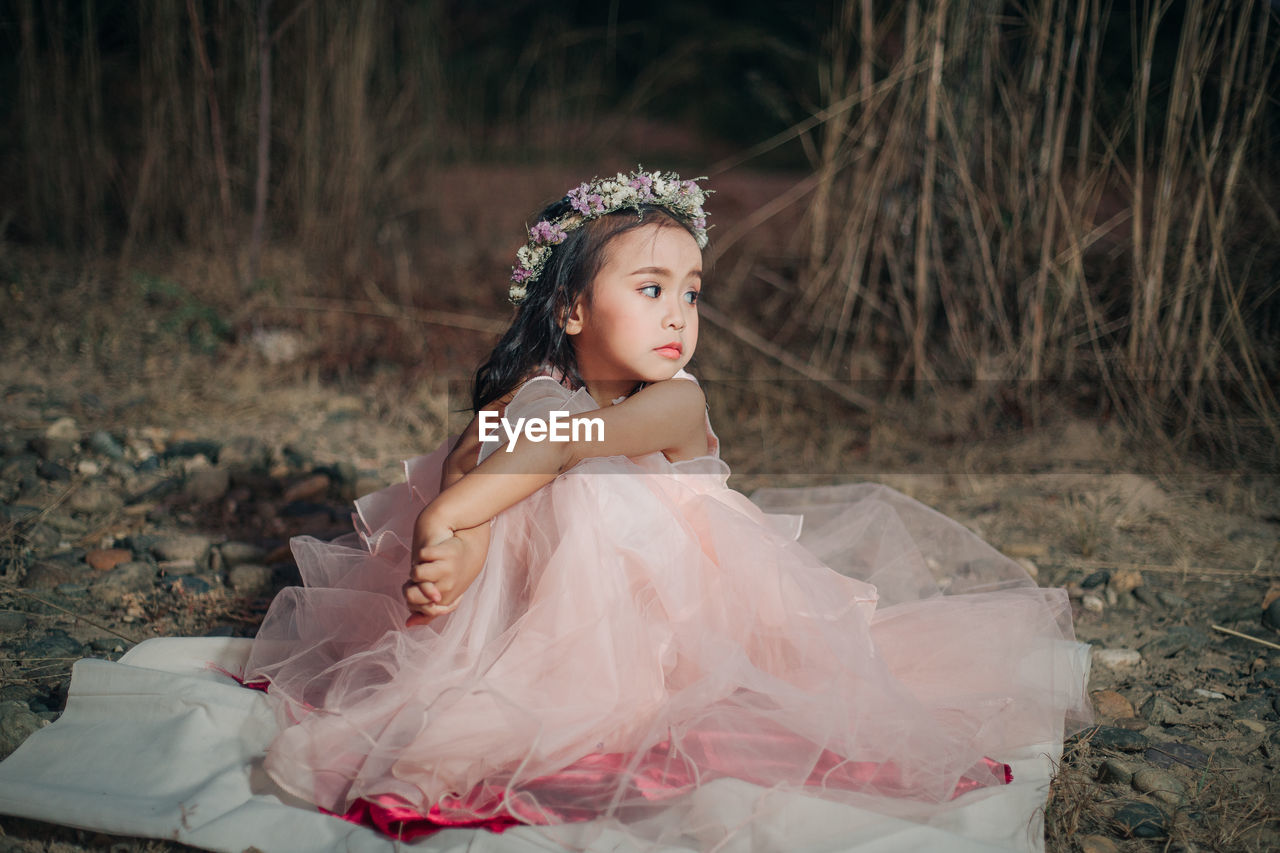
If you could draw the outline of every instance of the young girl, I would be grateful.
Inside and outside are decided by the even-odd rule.
[[[730,489],[699,386],[684,369],[696,349],[706,227],[703,189],[672,174],[638,172],[583,184],[542,212],[512,274],[513,324],[476,375],[473,420],[459,439],[407,465],[408,482],[357,501],[359,532],[331,543],[295,539],[294,550],[307,585],[278,596],[255,642],[246,675],[269,683],[283,727],[267,754],[266,770],[283,788],[326,809],[404,837],[446,826],[561,825],[559,840],[585,847],[594,836],[564,834],[566,827],[613,828],[647,841],[708,848],[734,837],[760,839],[777,797],[796,794],[924,816],[969,790],[1009,782],[1002,755],[1019,747],[1061,741],[1065,717],[1084,720],[1085,657],[1073,639],[1066,593],[1037,588],[1023,570],[956,523],[885,487],[868,485],[758,492],[751,501]]]

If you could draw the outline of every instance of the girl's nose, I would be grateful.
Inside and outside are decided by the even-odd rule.
[[[665,319],[665,325],[676,330],[682,330],[686,324],[686,320],[683,309],[680,303],[676,302],[668,307]]]

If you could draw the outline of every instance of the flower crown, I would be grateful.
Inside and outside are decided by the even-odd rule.
[[[550,257],[552,247],[564,241],[569,233],[587,222],[626,208],[633,208],[639,213],[641,205],[651,205],[663,208],[674,215],[690,228],[700,249],[707,245],[706,214],[702,206],[710,192],[699,187],[696,182],[705,178],[683,180],[674,172],[646,172],[641,169],[626,175],[620,173],[611,178],[593,180],[569,191],[565,197],[573,210],[557,218],[539,221],[529,229],[529,242],[517,251],[517,264],[512,270],[509,300],[517,305],[526,298],[528,286],[539,278]]]

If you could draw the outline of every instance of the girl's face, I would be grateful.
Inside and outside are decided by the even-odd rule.
[[[702,255],[694,239],[684,228],[674,225],[649,224],[614,236],[607,247],[607,260],[591,284],[588,299],[579,299],[564,327],[572,338],[579,371],[595,397],[597,390],[609,397],[629,393],[636,383],[669,380],[690,361],[697,343],[698,327],[697,301],[701,287]]]

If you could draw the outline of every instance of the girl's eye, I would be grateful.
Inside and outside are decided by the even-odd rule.
[[[639,289],[641,293],[652,298],[658,298],[661,292],[661,288],[660,285],[654,284],[648,284]]]
[[[684,295],[685,301],[690,304],[697,304],[699,297],[699,291],[687,291]]]

